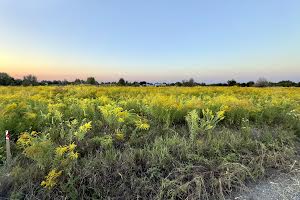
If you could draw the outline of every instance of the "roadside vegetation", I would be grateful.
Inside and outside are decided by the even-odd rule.
[[[234,192],[245,189],[247,183],[258,180],[277,170],[283,171],[288,170],[298,165],[296,144],[300,135],[300,88],[294,88],[214,87],[137,87],[57,86],[15,87],[0,87],[0,197],[15,199],[224,199]],[[5,130],[10,130],[13,159],[11,163],[6,163],[5,154]]]

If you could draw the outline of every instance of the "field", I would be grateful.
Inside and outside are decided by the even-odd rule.
[[[39,86],[37,87],[0,87],[0,161],[2,166],[0,173],[0,197],[9,197],[17,199],[223,199],[238,191],[245,189],[247,183],[256,181],[277,170],[286,171],[298,165],[297,156],[297,142],[300,135],[300,88],[265,88],[215,87],[116,87],[72,86],[56,87]],[[11,132],[11,147],[13,158],[12,163],[5,163],[5,129]]]

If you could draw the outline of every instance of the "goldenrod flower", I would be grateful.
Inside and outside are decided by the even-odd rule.
[[[77,159],[79,155],[79,153],[77,152],[73,152],[73,151],[69,153],[69,157],[73,160]]]
[[[19,147],[23,147],[23,148],[30,145],[31,143],[32,138],[30,134],[27,132],[25,132],[20,135],[18,141],[17,139],[17,144]]]
[[[32,131],[31,134],[33,136],[37,136],[39,133],[35,131]]]
[[[89,121],[91,122],[86,123],[79,127],[79,130],[82,132],[87,132],[87,131],[92,129],[92,125],[90,124],[93,122]]]
[[[41,186],[45,187],[46,188],[51,189],[57,184],[57,180],[60,175],[61,177],[62,171],[61,169],[61,171],[57,171],[57,169],[52,169],[54,170],[51,170],[45,178],[47,180],[45,180],[41,182]]]
[[[68,150],[68,146],[60,146],[55,149],[56,155],[60,156],[64,155],[64,152],[65,154]]]
[[[115,135],[116,140],[123,141],[124,139],[124,134],[121,132],[117,132]]]
[[[77,145],[73,143],[72,142],[69,146],[69,150],[72,151],[76,148]]]
[[[148,123],[144,122],[140,119],[140,120],[135,121],[136,127],[141,130],[147,130],[151,127],[150,126]]]

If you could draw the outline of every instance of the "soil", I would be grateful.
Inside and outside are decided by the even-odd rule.
[[[300,169],[292,171],[288,173],[282,173],[278,172],[266,179],[258,182],[259,183],[254,183],[248,187],[248,191],[239,194],[232,198],[236,200],[300,200]]]

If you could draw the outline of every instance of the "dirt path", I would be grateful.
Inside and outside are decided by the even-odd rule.
[[[239,195],[232,199],[241,200],[300,200],[300,169],[296,170],[293,170],[290,174],[279,173],[271,177],[252,186],[249,186],[249,191]]]

